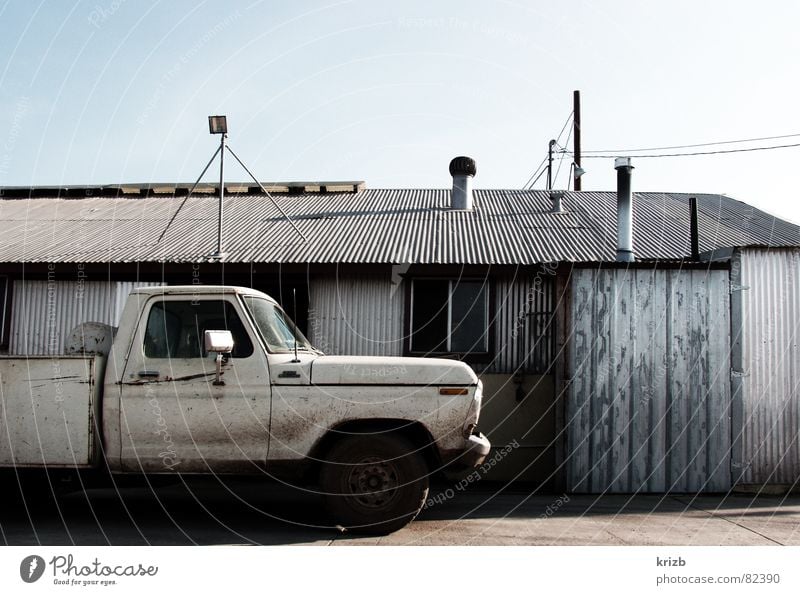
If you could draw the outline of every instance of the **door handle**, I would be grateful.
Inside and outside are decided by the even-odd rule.
[[[150,370],[142,370],[138,372],[138,376],[144,378],[155,378],[160,376],[160,373],[158,371]]]

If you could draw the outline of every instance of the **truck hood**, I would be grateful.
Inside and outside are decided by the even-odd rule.
[[[340,356],[322,356],[314,359],[311,370],[311,382],[318,385],[331,384],[387,384],[410,385],[473,385],[477,383],[477,376],[471,368],[463,362],[445,359],[400,357]]]

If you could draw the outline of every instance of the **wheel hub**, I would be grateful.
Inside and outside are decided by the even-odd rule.
[[[376,457],[369,457],[356,464],[349,474],[348,483],[351,492],[361,505],[371,508],[381,508],[390,503],[396,495],[398,490],[398,470],[391,461],[386,461]]]

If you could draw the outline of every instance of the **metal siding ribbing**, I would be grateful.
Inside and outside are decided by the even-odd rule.
[[[314,345],[330,355],[402,356],[402,332],[404,289],[398,277],[396,284],[388,274],[384,278],[362,279],[334,277],[315,279],[310,287],[309,337]]]
[[[511,277],[498,279],[495,285],[495,311],[493,315],[496,355],[486,372],[504,374],[527,373],[539,374],[546,373],[553,362],[554,350],[555,321],[553,317],[554,288],[555,276],[545,268],[537,273],[523,277]]]
[[[116,282],[42,281],[15,280],[13,284],[13,293],[10,346],[9,353],[13,355],[58,355],[63,353],[66,338],[75,327],[84,322],[99,322],[117,326],[127,295],[134,287],[154,285],[150,283]]]
[[[730,488],[730,411],[729,350],[730,340],[727,271],[635,270],[582,270],[573,273],[570,335],[569,339],[570,383],[567,406],[569,489],[578,492],[681,492],[720,491]]]
[[[781,483],[796,484],[800,478],[800,445],[797,440],[800,427],[800,351],[797,343],[800,338],[800,250],[750,250],[741,251],[742,354],[743,358],[742,401],[742,453],[744,466],[742,479],[743,483]]]

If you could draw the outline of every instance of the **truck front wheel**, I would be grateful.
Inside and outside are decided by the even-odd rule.
[[[387,434],[357,435],[345,438],[336,443],[329,452],[320,474],[320,485],[324,493],[326,506],[334,521],[345,528],[359,533],[384,534],[397,530],[411,521],[421,510],[428,493],[428,469],[423,457],[410,443],[399,435]]]

